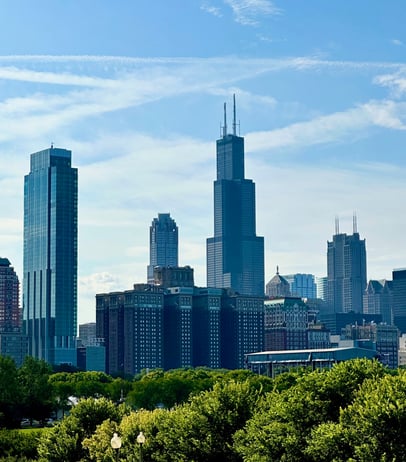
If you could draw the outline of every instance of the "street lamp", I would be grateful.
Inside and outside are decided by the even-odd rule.
[[[137,437],[137,443],[139,444],[140,448],[140,462],[143,462],[143,456],[142,447],[145,442],[145,436],[141,430]]]
[[[112,438],[111,441],[111,446],[114,451],[115,451],[116,456],[116,461],[119,461],[119,451],[121,447],[122,443],[122,441],[120,437],[117,433],[114,433]]]

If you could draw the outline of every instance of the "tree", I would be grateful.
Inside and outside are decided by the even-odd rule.
[[[32,420],[36,420],[43,421],[50,416],[52,411],[55,407],[55,399],[52,387],[48,380],[53,370],[48,363],[43,360],[27,356],[22,365],[18,371],[18,375],[22,390],[22,403],[24,416]]]
[[[22,393],[20,384],[18,378],[17,368],[15,362],[9,357],[0,356],[0,427],[11,428],[15,428],[19,426],[22,415],[21,402]]]
[[[46,432],[41,439],[39,444],[38,451],[41,460],[51,462],[76,462],[87,457],[87,450],[82,445],[83,440],[90,437],[95,431],[98,426],[106,420],[110,420],[119,423],[125,411],[124,406],[117,406],[111,401],[105,398],[93,399],[95,398],[88,398],[79,401],[77,405],[72,408],[70,415],[66,417],[60,422]]]

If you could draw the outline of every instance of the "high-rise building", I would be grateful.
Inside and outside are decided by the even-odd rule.
[[[317,297],[317,289],[314,274],[309,274],[297,273],[283,276],[289,284],[290,288],[290,292],[293,297],[298,297],[314,299]]]
[[[327,243],[327,275],[328,281],[327,292],[327,301],[329,308],[332,312],[348,312],[352,311],[362,313],[363,307],[363,295],[367,285],[366,250],[365,239],[361,240],[356,228],[356,219],[354,215],[354,230],[352,235],[348,235],[344,233],[339,233],[338,226],[338,221],[336,221],[336,233],[333,237],[332,241]]]
[[[244,138],[236,135],[235,97],[234,99],[234,111],[233,134],[227,133],[226,108],[224,104],[224,119],[223,136],[217,140],[217,177],[214,183],[214,237],[207,238],[207,286],[215,288],[230,288],[243,295],[264,296],[264,238],[256,235],[255,190],[255,185],[253,181],[245,178],[244,171]]]
[[[393,289],[392,291],[393,281],[383,280],[371,280],[369,281],[363,297],[363,313],[372,315],[379,314],[382,316],[382,322],[388,325],[393,325]]]
[[[169,266],[178,267],[178,228],[175,221],[171,218],[169,213],[159,213],[157,218],[153,219],[150,229],[150,263],[147,269],[147,277],[148,283],[154,283],[154,266],[160,266],[165,267]]]
[[[327,300],[327,294],[328,280],[326,276],[322,276],[324,277],[316,277],[316,288],[317,298],[322,300],[325,301]]]
[[[392,287],[393,291],[393,321],[395,326],[399,329],[402,334],[406,332],[406,268],[402,268],[400,269],[394,269],[392,273],[393,279],[393,283]]]
[[[29,339],[29,354],[53,364],[76,364],[77,296],[77,206],[78,190],[77,169],[71,166],[71,151],[52,147],[32,154],[30,173],[25,176],[24,191],[24,269],[23,292],[23,319],[24,331]]]
[[[21,330],[21,315],[19,299],[19,282],[18,277],[11,265],[10,261],[6,258],[0,258],[0,332],[15,332]]]

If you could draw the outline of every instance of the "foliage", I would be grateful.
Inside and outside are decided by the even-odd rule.
[[[52,370],[48,363],[42,360],[27,356],[18,371],[18,376],[21,388],[22,397],[21,401],[23,412],[23,416],[28,418],[32,421],[34,419],[39,421],[43,421],[52,414],[51,413],[55,406],[55,401],[53,395],[53,390],[48,380]]]
[[[116,422],[120,422],[125,411],[122,405],[118,407],[111,401],[105,398],[93,399],[95,398],[89,398],[78,401],[80,402],[72,408],[70,415],[66,417],[43,435],[39,443],[38,452],[40,456],[40,460],[52,462],[76,462],[87,456],[86,448],[82,447],[82,441],[86,438],[90,437],[95,431],[98,425],[109,419]]]
[[[38,441],[42,431],[40,430],[25,431],[17,430],[0,430],[0,451],[2,459],[1,460],[10,460],[20,461],[37,460],[38,455],[37,450]]]
[[[15,362],[9,357],[0,356],[0,427],[11,428],[15,428],[19,426],[22,411],[20,403],[22,395],[21,388],[18,379],[17,368]]]

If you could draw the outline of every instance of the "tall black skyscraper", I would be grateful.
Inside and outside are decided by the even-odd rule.
[[[178,228],[174,219],[171,218],[169,213],[159,213],[157,218],[153,219],[150,229],[150,263],[147,269],[147,277],[148,283],[154,283],[154,266],[167,266],[178,267]]]
[[[24,331],[29,339],[29,354],[53,364],[76,364],[77,294],[77,200],[78,194],[77,169],[71,167],[71,151],[52,147],[31,155],[31,169],[29,174],[25,176],[24,191],[24,269],[23,292],[23,321]]]
[[[406,268],[401,268],[399,269],[394,269],[392,273],[393,279],[393,286],[392,284],[393,292],[393,321],[395,325],[400,331],[402,334],[406,332]]]
[[[353,235],[348,235],[344,233],[339,233],[338,224],[338,219],[336,222],[336,233],[333,237],[333,242],[328,242],[327,255],[327,302],[331,311],[338,313],[352,311],[362,313],[363,309],[363,295],[367,285],[366,250],[365,239],[361,240],[357,231],[356,218],[354,215],[353,224]]]
[[[226,106],[224,103],[224,120],[223,135],[217,142],[217,178],[214,184],[214,237],[207,238],[207,287],[222,288],[231,288],[243,295],[253,295],[260,296],[264,295],[264,238],[256,236],[255,192],[255,182],[244,177],[244,138],[236,135],[236,122],[235,101],[234,97],[233,134],[227,134]]]

